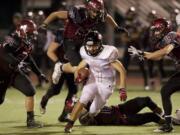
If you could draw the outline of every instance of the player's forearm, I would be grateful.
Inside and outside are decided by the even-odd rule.
[[[77,67],[77,71],[78,70],[87,66],[87,62],[86,64],[85,60],[82,60]]]
[[[126,86],[126,71],[124,67],[120,61],[116,60],[115,62],[111,63],[112,67],[119,73],[119,82],[117,87],[118,89],[123,88],[127,87]]]
[[[30,66],[33,72],[38,76],[42,75],[41,74],[41,71],[34,60],[32,56],[31,55],[28,57],[28,61],[30,64]]]
[[[118,27],[118,25],[112,17],[108,14],[107,13],[106,20],[108,24],[109,24],[114,28]]]
[[[155,54],[147,52],[144,52],[144,56],[146,59],[155,60],[159,60],[163,58],[165,56],[161,54]]]
[[[174,46],[170,44],[170,45],[167,46],[157,51],[153,52],[144,52],[144,57],[147,59],[155,60],[159,60],[163,58],[164,56],[168,54],[173,50]]]

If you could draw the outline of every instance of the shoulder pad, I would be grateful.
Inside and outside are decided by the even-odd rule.
[[[73,6],[75,7],[71,7],[68,13],[68,18],[73,21],[73,22],[77,24],[81,23],[85,20],[87,19],[87,11],[85,7],[81,6]]]

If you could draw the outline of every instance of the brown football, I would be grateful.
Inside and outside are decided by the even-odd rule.
[[[87,68],[82,68],[78,70],[78,75],[76,79],[77,82],[80,83],[84,81],[88,78],[89,74],[89,69]]]

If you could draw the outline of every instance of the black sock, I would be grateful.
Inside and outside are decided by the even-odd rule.
[[[31,120],[34,119],[34,111],[29,111],[31,112],[27,112],[27,120]]]
[[[169,115],[165,115],[165,120],[167,125],[171,125],[172,123],[172,117]]]
[[[68,123],[72,125],[74,125],[74,121],[69,119],[68,118]]]

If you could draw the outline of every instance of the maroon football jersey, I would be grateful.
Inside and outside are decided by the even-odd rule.
[[[87,9],[83,6],[77,6],[73,7],[73,8],[69,10],[68,15],[68,20],[66,24],[64,34],[64,38],[76,39],[80,40],[78,39],[83,39],[85,35],[90,29],[92,29],[98,24],[104,21],[102,20],[104,19],[98,18],[92,19],[88,16]]]
[[[174,49],[167,55],[174,61],[175,61],[175,64],[179,64],[180,58],[180,34],[176,32],[172,32],[174,31],[170,32],[156,45],[157,50],[158,49],[159,49],[163,48],[168,45],[170,44],[174,45]]]

